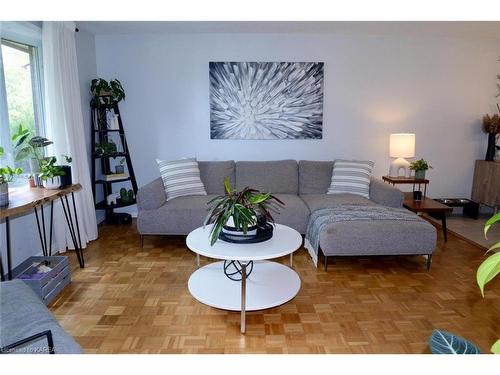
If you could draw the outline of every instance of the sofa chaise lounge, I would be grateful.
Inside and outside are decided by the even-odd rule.
[[[4,353],[30,354],[75,354],[82,353],[82,349],[74,339],[67,334],[41,300],[22,280],[16,280],[0,282],[0,347]]]
[[[138,208],[137,226],[143,243],[144,235],[186,235],[197,227],[201,226],[207,213],[207,202],[215,196],[224,194],[222,182],[224,177],[229,177],[232,185],[239,189],[249,186],[267,192],[271,192],[285,203],[285,207],[274,217],[276,222],[292,227],[302,234],[305,234],[311,213],[318,209],[334,207],[339,204],[355,204],[371,206],[381,205],[389,207],[402,208],[403,192],[372,176],[370,184],[370,199],[355,194],[326,194],[330,185],[334,161],[281,160],[277,161],[199,161],[200,176],[207,192],[207,196],[185,196],[166,201],[165,190],[161,178],[156,179],[139,189],[137,196]],[[325,257],[325,267],[330,256],[392,255],[426,255],[428,268],[436,243],[436,229],[422,218],[415,221],[352,221],[332,223],[325,228],[320,235],[320,248]]]

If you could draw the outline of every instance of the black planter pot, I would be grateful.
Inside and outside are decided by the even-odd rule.
[[[72,183],[72,177],[71,166],[63,165],[65,166],[60,166],[64,172],[64,174],[65,175],[61,176],[61,185],[62,187],[71,185]]]
[[[496,134],[492,133],[488,133],[488,146],[485,158],[485,161],[494,161],[496,151],[495,146],[495,144]]]

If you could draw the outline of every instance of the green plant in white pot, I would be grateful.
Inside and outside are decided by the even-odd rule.
[[[263,193],[255,189],[247,187],[239,192],[233,189],[227,176],[224,180],[224,188],[225,194],[214,198],[207,203],[209,212],[205,220],[204,225],[213,224],[210,233],[210,244],[213,246],[224,229],[239,232],[244,235],[250,234],[258,227],[266,223],[275,223],[270,210],[279,211],[279,208],[284,206],[283,202],[270,193]]]
[[[65,173],[61,166],[55,165],[56,161],[56,157],[47,157],[41,161],[39,177],[42,179],[44,188],[49,189],[58,189],[61,185],[61,176],[65,176]]]
[[[425,179],[425,174],[428,169],[432,169],[432,168],[427,161],[423,159],[419,159],[411,163],[409,168],[415,172],[415,179]]]
[[[18,175],[22,173],[22,168],[12,168],[9,166],[0,166],[0,207],[8,206],[9,203],[8,184],[10,182]],[[0,147],[0,157],[4,157],[4,151],[3,147]]]

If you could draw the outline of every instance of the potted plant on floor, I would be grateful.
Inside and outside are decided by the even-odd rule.
[[[22,173],[22,168],[12,168],[9,166],[4,167],[0,166],[0,207],[8,206],[9,202],[8,183],[12,181],[14,177]],[[4,151],[3,147],[0,147],[0,158],[4,156]]]
[[[64,176],[64,171],[59,165],[55,165],[56,161],[57,161],[55,157],[48,157],[41,161],[40,173],[40,177],[43,182],[43,186],[47,189],[58,189],[61,185],[61,176]]]
[[[479,348],[470,342],[460,337],[448,332],[440,330],[434,330],[430,338],[429,343],[432,353],[437,354],[480,354]],[[476,275],[476,280],[482,295],[484,298],[484,289],[487,283],[493,280],[500,272],[500,241],[490,247],[487,252],[495,252],[483,261],[477,270]],[[497,213],[485,223],[484,232],[485,237],[493,224],[500,222],[500,213]],[[491,346],[490,351],[495,354],[500,354],[500,338]]]
[[[270,239],[269,232],[272,237],[272,226],[267,223],[275,223],[270,211],[271,210],[279,211],[280,207],[284,206],[283,202],[270,193],[262,193],[258,190],[247,187],[239,192],[235,191],[232,187],[227,176],[224,180],[224,186],[225,194],[217,197],[208,202],[209,212],[205,220],[204,225],[213,224],[210,233],[210,242],[212,246],[222,234],[223,239],[233,242],[239,242],[236,238],[248,235],[254,236],[250,239],[253,242]],[[241,242],[245,242],[245,238],[240,238]],[[263,234],[259,239],[259,232]]]
[[[415,179],[425,179],[425,174],[428,169],[432,169],[432,166],[429,165],[427,161],[423,159],[420,159],[415,161],[410,164],[410,170],[416,171],[415,172]]]

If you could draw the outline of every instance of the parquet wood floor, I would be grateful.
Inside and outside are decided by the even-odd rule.
[[[427,340],[433,328],[445,329],[470,339],[487,352],[492,343],[500,336],[500,280],[493,281],[487,288],[486,298],[482,298],[475,282],[475,272],[485,252],[451,234],[446,245],[440,232],[431,270],[427,273],[423,257],[363,257],[336,259],[326,274],[322,266],[315,268],[304,249],[299,250],[294,258],[294,267],[303,282],[298,296],[285,305],[264,311],[250,312],[247,316],[247,335],[239,333],[239,313],[223,311],[208,307],[193,299],[187,289],[187,280],[195,268],[195,256],[186,249],[184,237],[147,237],[141,250],[135,223],[130,226],[100,226],[100,239],[93,242],[85,252],[87,267],[79,269],[73,254],[71,258],[73,267],[72,282],[49,307],[64,328],[77,340],[87,353],[428,353]],[[287,258],[278,260],[286,264]]]

